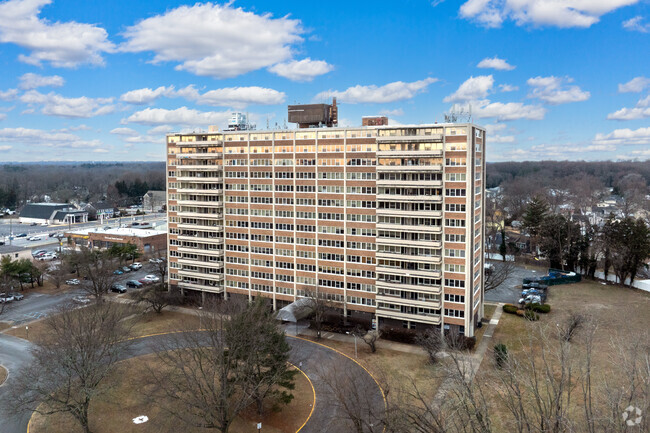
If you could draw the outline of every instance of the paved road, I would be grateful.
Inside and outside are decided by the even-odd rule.
[[[21,246],[29,245],[34,247],[56,241],[55,239],[48,237],[50,233],[62,233],[70,229],[77,229],[104,226],[119,227],[120,224],[127,224],[136,221],[145,221],[159,224],[166,221],[166,214],[155,213],[142,216],[132,217],[131,216],[106,220],[103,225],[98,221],[94,221],[83,223],[46,226],[23,224],[18,223],[18,218],[14,218],[11,222],[7,217],[0,219],[0,240],[5,240],[7,245],[10,243],[8,237],[13,232],[14,236],[20,233],[27,233],[28,236],[37,235],[42,237],[42,241],[29,241],[25,238],[14,238],[11,242],[12,245]]]
[[[15,376],[11,375],[21,366],[31,361],[30,350],[32,346],[28,341],[0,333],[0,364],[7,368],[9,375],[6,382],[0,388],[0,398],[4,395],[11,395],[11,388],[12,382]],[[25,432],[27,424],[29,420],[29,414],[6,414],[4,408],[0,408],[0,430],[2,433]]]
[[[335,404],[330,401],[332,397],[323,382],[320,378],[322,374],[335,369],[351,372],[354,379],[365,392],[367,401],[375,408],[380,408],[380,413],[385,406],[382,393],[379,387],[372,377],[362,367],[346,356],[324,346],[305,340],[292,337],[287,337],[291,346],[290,363],[301,366],[301,370],[307,375],[313,384],[316,395],[316,402],[313,413],[300,433],[336,433],[346,431],[351,431],[350,426],[345,424],[344,418]],[[6,358],[8,363],[14,366],[28,361],[29,344],[18,339],[0,334],[0,361]],[[174,335],[167,334],[141,338],[134,340],[131,345],[127,357],[139,356],[153,353],[173,344]],[[23,416],[18,417],[7,414],[0,407],[0,425],[3,433],[25,433],[29,417]],[[11,393],[11,375],[5,385],[0,388],[0,397],[6,393]],[[379,425],[379,421],[375,419],[368,419],[375,425]],[[7,356],[10,351],[13,355]]]

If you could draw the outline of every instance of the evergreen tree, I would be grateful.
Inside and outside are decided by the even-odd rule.
[[[533,198],[528,205],[523,216],[523,226],[532,237],[538,237],[540,229],[549,212],[549,206],[545,199],[538,195]]]
[[[506,243],[506,238],[505,231],[503,228],[501,231],[501,243],[499,248],[499,252],[501,255],[504,262],[506,261],[507,248]]]

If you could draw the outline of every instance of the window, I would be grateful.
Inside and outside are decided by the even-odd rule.
[[[465,197],[466,195],[466,190],[464,189],[446,189],[444,194],[448,197]]]
[[[448,302],[463,303],[465,302],[465,296],[463,295],[445,294],[444,296],[444,300]]]
[[[460,310],[450,309],[445,309],[444,312],[445,316],[450,317],[460,318],[464,318],[464,311]]]
[[[445,226],[448,227],[465,227],[467,222],[463,219],[445,219]]]

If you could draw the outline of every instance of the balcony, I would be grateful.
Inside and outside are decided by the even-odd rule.
[[[180,182],[185,181],[205,183],[223,183],[223,177],[214,177],[194,176],[190,176],[186,175],[181,172],[177,174],[176,180]]]
[[[382,289],[387,289],[406,290],[418,292],[424,292],[432,294],[442,294],[442,286],[421,286],[409,284],[403,284],[399,282],[399,280],[392,281],[376,280],[376,286],[379,292]],[[386,294],[381,296],[387,296]]]
[[[215,273],[209,273],[204,271],[196,270],[180,269],[176,269],[179,275],[183,275],[195,278],[199,277],[211,281],[219,282],[224,279],[223,272],[223,268],[211,268],[215,270]]]
[[[225,250],[221,249],[214,249],[192,248],[183,246],[179,246],[177,249],[178,252],[192,254],[199,254],[213,256],[218,257],[223,256]]]
[[[223,224],[219,224],[212,226],[192,224],[180,223],[176,225],[180,229],[200,230],[204,230],[212,232],[222,232],[223,230]],[[221,223],[221,221],[218,222]]]
[[[425,240],[421,241],[417,241],[405,239],[391,238],[387,238],[377,237],[376,240],[377,245],[396,245],[401,246],[424,247],[438,249],[442,248],[442,241],[427,241]]]
[[[377,274],[381,273],[401,275],[405,276],[423,278],[434,278],[438,279],[441,278],[442,272],[439,270],[434,270],[426,271],[428,270],[406,269],[389,267],[377,265],[376,270]]]
[[[393,230],[410,231],[428,233],[442,233],[442,226],[436,226],[414,225],[388,224],[389,223],[377,223],[376,228],[379,230]]]
[[[177,237],[179,241],[201,242],[206,242],[222,244],[224,239],[223,237],[215,237],[217,236],[211,237],[196,236],[184,235],[180,235],[180,233]]]
[[[403,156],[410,157],[440,157],[443,155],[443,151],[440,148],[435,150],[397,150],[381,151],[377,151],[377,158],[384,157],[399,157]]]
[[[376,251],[376,259],[398,260],[411,262],[418,263],[427,263],[440,264],[442,263],[442,259],[441,255],[432,255],[428,256],[420,255],[413,255],[397,253],[382,252]]]
[[[223,193],[223,189],[203,189],[191,188],[187,188],[179,187],[181,188],[177,188],[177,192],[180,193],[206,194],[207,195],[222,195]]]
[[[383,294],[384,295],[376,294],[376,302],[382,302],[389,303],[399,305],[403,305],[411,307],[417,307],[435,309],[441,309],[441,300],[426,300],[425,298],[413,299],[409,299],[398,296],[387,295]],[[393,310],[387,310],[390,311],[395,311]]]
[[[384,208],[376,208],[376,215],[396,216],[405,217],[419,217],[438,218],[442,218],[442,211],[426,210],[403,210]]]
[[[378,194],[376,200],[379,201],[384,201],[417,202],[442,202],[442,195],[406,195]]]
[[[216,293],[223,293],[224,289],[221,285],[217,286],[213,286],[206,284],[191,283],[187,282],[180,281],[177,286],[182,289],[196,290],[209,292]]]
[[[420,172],[425,171],[438,172],[442,172],[442,165],[438,164],[434,165],[415,165],[411,166],[405,165],[378,165],[375,169],[379,172],[416,172],[414,171]]]
[[[392,310],[384,309],[377,307],[376,314],[377,318],[382,317],[399,320],[407,320],[420,323],[425,323],[435,325],[439,325],[441,322],[441,317],[438,315],[410,314]]]
[[[395,186],[418,187],[442,187],[444,181],[440,180],[392,180],[382,179],[376,181],[377,186]]]
[[[443,137],[442,134],[432,134],[430,135],[423,135],[389,136],[379,136],[376,138],[378,143],[387,143],[422,142],[441,142]]]
[[[220,201],[209,201],[187,200],[177,200],[177,204],[179,205],[194,206],[202,206],[217,207],[221,208],[224,206],[224,202]]]

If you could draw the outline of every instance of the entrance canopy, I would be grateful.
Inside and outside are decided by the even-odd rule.
[[[290,322],[296,322],[309,316],[313,311],[312,300],[308,298],[302,298],[284,307],[278,311],[276,318],[283,321]]]

